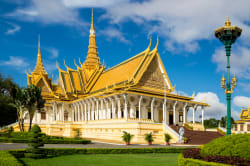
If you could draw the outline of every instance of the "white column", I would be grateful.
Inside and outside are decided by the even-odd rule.
[[[80,105],[78,101],[77,106],[77,110],[78,116],[77,120],[80,121]]]
[[[95,115],[94,103],[93,99],[91,99],[91,119],[94,120],[95,120],[95,116],[94,113]]]
[[[88,115],[88,121],[91,120],[90,117],[90,103],[88,99],[87,103],[88,107],[87,109]]]
[[[75,115],[75,121],[78,121],[77,108],[77,103],[75,103],[75,111],[74,109]]]
[[[62,103],[62,120],[64,123],[64,110],[65,112],[64,107],[64,103]]]
[[[187,107],[187,103],[185,103],[183,107],[183,126],[186,122],[186,118],[187,114],[186,115]]]
[[[96,101],[96,120],[99,120],[99,100],[98,99],[94,100]]]
[[[195,113],[197,106],[198,105],[194,105],[193,110],[193,125],[195,122]]]
[[[87,106],[86,101],[82,102],[84,103],[84,116],[85,122],[88,121],[87,114]]]
[[[120,100],[117,96],[116,101],[117,99],[117,103],[118,115],[118,119],[122,118],[121,117],[121,107]]]
[[[84,114],[83,111],[84,113],[83,104],[82,102],[79,102],[81,110],[81,121],[84,121]]]
[[[142,96],[140,96],[138,105],[139,109],[139,121],[141,118],[141,106]]]
[[[202,125],[204,125],[204,106],[203,105],[201,110],[202,112]]]
[[[100,119],[104,119],[103,114],[104,116],[104,103],[102,102],[104,102],[102,98],[101,100],[101,104],[100,115]]]
[[[128,115],[127,102],[127,94],[122,95],[124,96],[124,118],[127,119],[128,119]]]
[[[117,118],[116,115],[116,109],[114,101],[114,99],[111,99],[112,115],[112,119],[116,119]]]
[[[154,104],[155,98],[153,98],[151,102],[151,119],[154,123]]]
[[[166,123],[166,113],[167,109],[166,111],[166,105],[167,99],[164,99],[163,104],[163,123],[167,124]]]
[[[175,101],[173,105],[173,124],[176,125],[176,109],[177,101]]]
[[[74,119],[74,104],[72,104],[71,107],[71,112],[72,110],[71,116],[71,120],[73,123]]]

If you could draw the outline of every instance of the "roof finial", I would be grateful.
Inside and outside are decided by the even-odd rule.
[[[92,10],[91,23],[90,34],[94,34],[95,29],[94,28],[93,14],[93,7]]]
[[[231,22],[229,20],[229,16],[227,16],[227,19],[225,23],[225,26],[230,26],[231,24]]]
[[[40,35],[39,33],[38,40],[38,56],[41,56],[40,43]]]
[[[159,43],[158,34],[157,36],[157,41],[156,45],[154,49],[155,50],[157,51]]]
[[[147,49],[150,50],[151,45],[152,41],[152,36],[150,36],[150,42]]]

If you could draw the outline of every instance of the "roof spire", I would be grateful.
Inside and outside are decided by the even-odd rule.
[[[92,7],[91,23],[89,39],[88,54],[86,58],[86,60],[83,65],[84,67],[85,65],[85,68],[90,70],[94,69],[98,66],[100,66],[100,63],[97,50],[96,41],[95,31],[94,27],[93,14],[93,9]]]
[[[231,24],[231,22],[229,20],[229,16],[227,16],[227,19],[225,23],[225,26],[230,26]]]
[[[153,51],[157,51],[159,43],[158,34],[157,37],[157,42],[155,47]]]
[[[47,73],[44,68],[42,60],[41,52],[40,45],[40,35],[39,33],[38,40],[38,49],[37,60],[35,68],[33,73],[37,73],[36,74],[38,73],[47,74]]]

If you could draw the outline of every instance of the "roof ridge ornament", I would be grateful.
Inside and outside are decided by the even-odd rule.
[[[154,47],[153,51],[157,51],[158,49],[159,42],[158,35],[157,36],[157,42],[155,48]]]
[[[150,42],[147,48],[147,50],[151,51],[150,50],[152,41],[152,36],[150,36]]]
[[[231,22],[229,20],[229,16],[227,16],[227,19],[225,23],[225,26],[231,26]]]

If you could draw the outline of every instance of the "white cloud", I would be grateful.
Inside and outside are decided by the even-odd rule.
[[[39,21],[46,24],[60,23],[62,24],[82,26],[86,25],[86,23],[80,20],[78,15],[79,15],[78,11],[70,8],[66,6],[65,5],[62,0],[31,0],[27,6],[25,7],[16,9],[14,12],[6,14],[6,16],[10,17],[14,17],[25,21]]]
[[[44,47],[44,49],[48,52],[50,53],[48,54],[52,55],[48,58],[53,59],[54,59],[58,58],[59,54],[59,52],[56,48],[50,47]]]
[[[8,66],[23,67],[27,67],[29,65],[24,59],[20,57],[11,56],[10,55],[9,60],[5,61],[1,61],[0,65],[3,66]]]
[[[221,119],[221,117],[226,116],[227,112],[227,108],[225,104],[221,102],[216,94],[212,92],[206,92],[202,93],[198,93],[194,98],[195,102],[196,101],[202,102],[205,97],[205,102],[211,106],[206,108],[204,113],[205,119],[213,118],[217,119]],[[232,109],[231,114],[231,115],[234,119],[238,119],[239,117],[239,112],[236,111]],[[200,117],[198,116],[202,113],[201,112],[199,109],[196,111],[197,113],[196,117]],[[192,113],[192,111],[189,111],[189,114],[187,115],[192,116],[190,113]]]
[[[4,33],[7,35],[12,35],[19,31],[20,31],[21,27],[18,25],[11,23],[7,23],[13,27],[11,28],[10,28]]]
[[[250,107],[250,97],[240,96],[236,96],[235,98],[234,96],[233,103],[237,106],[242,108],[246,108]]]
[[[98,0],[83,0],[85,1],[81,0],[63,0],[63,1],[65,5],[65,6],[74,8],[91,7],[102,7],[100,8],[114,6],[119,4],[120,3],[128,1],[126,0],[100,0],[102,1]]]
[[[147,28],[149,32],[152,31],[158,33],[162,37],[167,39],[166,41],[173,44],[165,45],[169,48],[178,48],[182,47],[183,51],[194,52],[199,48],[197,41],[205,39],[213,39],[215,38],[213,34],[215,29],[222,26],[227,16],[230,16],[232,23],[244,28],[243,38],[250,38],[250,26],[245,21],[249,21],[250,15],[249,9],[250,1],[244,0],[240,2],[231,0],[223,0],[219,1],[215,0],[205,1],[196,0],[188,1],[183,0],[179,1],[165,0],[152,0],[142,2],[124,1],[116,5],[116,7],[107,7],[107,12],[104,18],[111,18],[113,23],[120,23],[129,19],[139,24],[143,24]]]
[[[123,33],[120,31],[114,28],[110,27],[108,28],[107,28],[99,32],[101,34],[107,37],[107,40],[117,39],[121,42],[125,43],[130,44],[131,42],[125,38]]]
[[[244,90],[248,92],[250,92],[250,83],[246,83],[240,82],[237,84],[242,87],[243,87]]]
[[[232,50],[232,54],[230,57],[230,64],[232,73],[236,73],[237,76],[241,78],[248,79],[250,79],[250,49],[246,47],[243,47],[237,46]],[[222,46],[221,48],[217,49],[213,55],[212,56],[212,61],[217,64],[217,71],[226,71],[226,61],[227,59],[225,55],[225,50]]]

